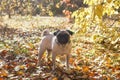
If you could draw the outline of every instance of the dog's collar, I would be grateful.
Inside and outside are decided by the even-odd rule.
[[[65,45],[67,44],[60,44],[56,38],[55,41],[58,45],[66,46]],[[67,43],[68,45],[71,41],[70,39],[69,42]]]

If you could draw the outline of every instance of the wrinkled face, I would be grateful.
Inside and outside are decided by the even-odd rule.
[[[57,36],[56,34],[58,42],[61,44],[67,44],[69,42],[70,38],[70,36],[68,32],[64,31],[59,31],[61,32],[58,32]]]
[[[70,35],[73,35],[71,34],[70,33],[70,32],[66,30],[60,30],[62,31],[58,30],[59,31],[55,32],[54,36],[55,34],[57,38],[57,41],[61,44],[65,44],[69,43],[70,39]]]

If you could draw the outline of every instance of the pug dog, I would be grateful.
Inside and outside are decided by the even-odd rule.
[[[66,57],[66,66],[68,70],[69,66],[69,59],[72,47],[71,41],[71,37],[73,34],[73,32],[69,30],[58,30],[52,34],[52,33],[49,32],[49,30],[45,30],[44,32],[43,30],[42,39],[40,43],[39,51],[38,56],[38,65],[41,65],[41,59],[44,52],[47,51],[48,52],[48,56],[47,56],[48,58],[51,52],[52,54],[52,58],[53,68],[51,69],[55,70],[55,64],[56,56],[59,55],[63,55],[61,56],[65,55]]]

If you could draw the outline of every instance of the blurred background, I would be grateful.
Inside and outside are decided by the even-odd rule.
[[[0,16],[3,16],[8,15],[9,18],[11,18],[11,16],[15,15],[19,15],[23,16],[28,15],[34,16],[38,15],[43,16],[67,16],[69,19],[72,12],[80,8],[81,7],[87,7],[87,5],[83,4],[83,0],[0,0]]]

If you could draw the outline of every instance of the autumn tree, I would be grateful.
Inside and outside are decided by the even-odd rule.
[[[120,24],[120,17],[119,13],[120,14],[118,10],[119,10],[120,6],[119,3],[120,5],[120,0],[84,0],[84,3],[88,5],[90,7],[84,8],[80,8],[72,14],[72,17],[75,17],[75,24],[74,28],[78,28],[77,29],[79,33],[79,34],[86,33],[84,34],[89,34],[90,31],[94,32],[93,36],[92,37],[94,42],[97,43],[103,44],[105,47],[111,50],[119,52],[120,48],[119,45],[120,47],[120,41],[119,36],[120,38],[120,32],[119,34],[120,28],[116,25]],[[108,17],[113,20],[113,23],[112,24],[108,22],[106,22],[104,18],[107,17]],[[115,14],[116,16],[116,17],[114,16]],[[91,29],[94,28],[93,30]]]
[[[38,5],[36,1],[28,0],[1,0],[0,3],[0,14],[2,15],[6,15],[6,13],[9,17],[10,19],[11,15],[17,15],[15,14],[24,15],[33,15],[40,14],[40,10],[39,3]]]
[[[63,13],[66,17],[71,18],[71,16],[72,12],[78,9],[80,8],[78,7],[87,6],[83,4],[83,0],[8,0],[10,1],[6,0],[1,0],[0,3],[0,12],[1,10],[0,14],[3,15],[7,15],[5,14],[9,15],[10,18],[12,14],[13,15],[17,15],[15,14],[24,15],[22,16],[27,15],[31,15],[33,16],[38,14],[40,15],[44,15],[42,16],[47,15],[52,16],[61,15],[62,17]]]
[[[71,21],[71,16],[73,12],[77,10],[81,7],[88,7],[88,5],[83,3],[83,0],[61,0],[60,2],[56,4],[57,9],[58,8],[62,8],[62,12],[69,20],[70,23]]]

